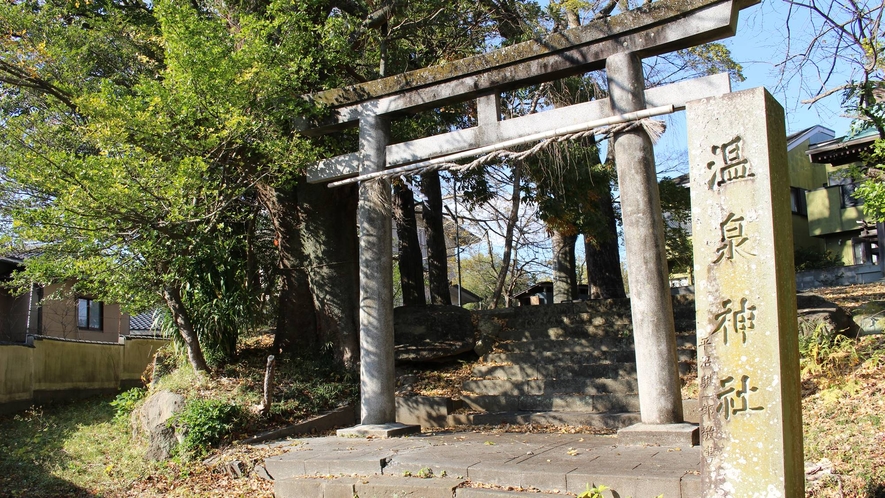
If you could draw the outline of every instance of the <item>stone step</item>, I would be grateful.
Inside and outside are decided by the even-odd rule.
[[[639,423],[641,420],[639,412],[605,413],[577,412],[551,411],[549,412],[502,412],[451,415],[452,425],[497,425],[505,423],[516,425],[534,424],[539,425],[553,425],[586,426],[599,428],[618,429]]]
[[[533,352],[540,351],[544,352],[551,351],[560,352],[617,351],[631,350],[633,346],[633,341],[632,337],[602,339],[596,338],[570,338],[565,340],[545,338],[508,342],[500,342],[494,347],[501,352]],[[678,349],[696,349],[696,337],[694,333],[689,334],[676,334],[676,345]]]
[[[494,364],[511,364],[532,365],[568,362],[569,363],[614,362],[635,362],[635,355],[632,349],[610,350],[567,351],[563,352],[557,351],[535,351],[500,353],[490,353],[482,356],[482,362]],[[568,341],[557,341],[567,343]]]
[[[535,365],[516,364],[512,365],[476,365],[472,371],[472,376],[477,378],[514,380],[549,379],[562,379],[585,378],[593,379],[606,378],[634,378],[636,374],[636,364],[632,363],[594,363],[584,364],[558,363]]]
[[[553,324],[549,325],[541,325],[523,326],[519,328],[504,329],[498,332],[499,339],[506,340],[523,340],[547,338],[554,339],[577,338],[597,338],[601,339],[610,338],[616,339],[626,337],[632,337],[633,330],[631,326],[619,326],[615,328],[601,328],[586,324],[576,324],[570,325]],[[695,333],[696,325],[695,318],[693,317],[674,320],[674,329],[677,334]]]
[[[634,394],[567,395],[549,394],[551,395],[536,395],[462,396],[462,401],[465,407],[474,410],[481,410],[487,412],[548,412],[552,411],[597,413],[614,412],[626,412],[639,411],[639,404],[638,395]]]
[[[568,352],[609,351],[621,351],[633,349],[632,338],[588,338],[552,339],[548,338],[512,341],[513,342],[498,342],[495,347],[498,351],[507,352],[526,352],[545,351]]]
[[[514,381],[510,380],[467,380],[462,385],[462,391],[479,395],[531,395],[554,394],[628,394],[637,392],[637,384],[635,374],[632,378],[608,379],[570,379]]]
[[[456,490],[455,498],[518,498],[522,497],[529,498],[541,498],[545,497],[558,498],[562,498],[562,494],[558,492],[552,493],[539,492],[535,490],[512,491],[506,490],[478,488],[465,487]]]
[[[552,325],[550,326],[525,326],[518,329],[506,329],[499,332],[497,337],[501,340],[510,340],[521,341],[543,339],[553,339],[558,340],[574,338],[604,340],[622,340],[631,338],[630,329],[622,327],[616,328],[599,328],[588,325]]]
[[[424,479],[417,477],[408,477],[375,475],[370,477],[327,477],[322,479],[307,477],[293,477],[274,481],[274,496],[278,498],[298,498],[315,497],[336,498],[373,497],[416,496],[431,498],[452,498],[465,480],[452,477],[435,477],[431,479]]]
[[[544,365],[565,363],[578,364],[584,364],[596,362],[609,362],[614,363],[635,361],[635,354],[633,349],[627,350],[618,350],[602,351],[598,350],[582,351],[569,351],[565,352],[555,351],[537,351],[502,353],[490,353],[482,357],[483,363],[498,364],[527,365]],[[678,361],[691,361],[696,359],[696,351],[692,349],[677,349]]]

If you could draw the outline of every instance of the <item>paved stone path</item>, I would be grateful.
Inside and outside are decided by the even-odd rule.
[[[362,439],[335,437],[306,438],[278,443],[289,447],[288,453],[265,460],[268,473],[275,479],[275,495],[282,497],[352,497],[392,496],[464,498],[471,497],[521,496],[521,493],[481,490],[462,486],[465,481],[507,487],[533,488],[540,491],[579,494],[589,486],[604,485],[612,489],[608,496],[642,498],[663,495],[667,498],[700,496],[699,447],[618,446],[616,437],[573,434],[524,434],[520,433],[486,434],[470,432],[443,432],[390,439]],[[432,470],[433,479],[404,476],[425,475]]]

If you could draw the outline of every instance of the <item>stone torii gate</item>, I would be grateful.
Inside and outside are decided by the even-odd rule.
[[[442,157],[593,120],[645,110],[649,106],[685,107],[685,101],[728,93],[730,89],[726,74],[645,90],[641,59],[735,35],[738,12],[760,0],[661,0],[618,15],[532,41],[436,67],[432,67],[353,86],[306,96],[308,100],[331,107],[331,118],[322,123],[301,123],[300,134],[317,135],[359,125],[359,151],[323,160],[308,171],[308,182],[318,183],[368,175],[423,160]],[[651,140],[642,128],[615,134],[614,147],[619,180],[631,298],[642,427],[623,433],[632,440],[654,442],[656,434],[672,442],[673,437],[697,438],[696,428],[682,425],[683,418],[661,212]],[[359,232],[361,388],[360,428],[376,428],[389,435],[396,434],[395,422],[391,220],[384,203],[391,195],[388,181],[361,182],[357,219]],[[606,68],[610,98],[500,121],[499,92]],[[479,124],[475,127],[389,146],[391,118],[476,98]]]

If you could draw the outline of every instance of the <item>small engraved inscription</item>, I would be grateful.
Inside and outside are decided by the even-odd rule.
[[[720,245],[716,250],[717,256],[713,263],[718,263],[724,259],[734,260],[736,254],[746,258],[754,257],[757,255],[743,246],[750,240],[744,235],[745,224],[745,220],[742,216],[738,216],[731,212],[720,225],[721,236],[720,239]]]
[[[710,189],[723,185],[727,183],[754,177],[755,175],[748,160],[744,154],[743,139],[739,136],[735,136],[732,140],[720,145],[715,145],[711,147],[711,151],[718,159],[707,163],[707,169],[713,172],[707,183]]]
[[[702,389],[704,389],[710,387],[713,383],[713,379],[712,375],[702,375],[699,380],[699,384]]]
[[[746,344],[747,340],[747,332],[755,329],[755,305],[748,305],[748,298],[742,298],[738,306],[734,306],[733,301],[729,299],[722,302],[722,311],[714,315],[716,322],[713,333],[721,332],[723,336],[723,340],[726,345],[729,343],[729,334],[739,335],[742,344]]]
[[[731,417],[740,413],[751,411],[762,411],[765,407],[757,406],[750,406],[749,395],[758,391],[758,387],[750,387],[749,376],[743,375],[738,382],[732,375],[724,379],[720,380],[720,384],[723,389],[716,395],[719,400],[717,407],[717,411],[728,421]]]
[[[716,416],[717,411],[717,404],[715,401],[712,403],[702,403],[700,410],[702,415],[706,416],[707,419],[711,419]]]
[[[718,438],[717,432],[715,428],[711,426],[705,426],[701,432],[701,436],[704,441],[711,441]]]

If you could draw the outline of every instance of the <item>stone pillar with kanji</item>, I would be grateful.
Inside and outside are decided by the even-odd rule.
[[[733,497],[756,496],[804,497],[803,444],[798,357],[798,341],[790,195],[783,109],[766,90],[759,88],[687,103],[687,108],[696,296],[702,456],[703,497]]]

